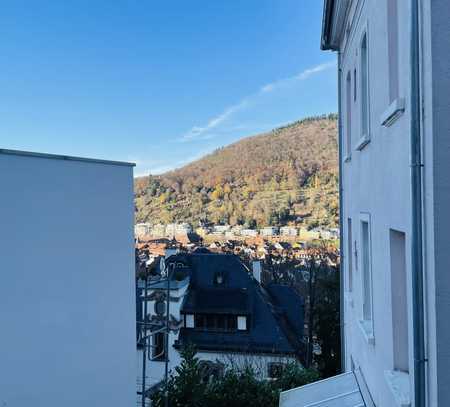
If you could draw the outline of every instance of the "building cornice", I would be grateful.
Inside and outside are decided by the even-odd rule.
[[[351,0],[324,0],[324,7],[322,27],[321,48],[323,50],[338,50],[342,34],[344,30],[345,19]]]

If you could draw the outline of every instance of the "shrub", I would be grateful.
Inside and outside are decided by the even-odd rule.
[[[215,377],[205,383],[200,362],[193,347],[189,346],[181,352],[182,362],[170,376],[168,383],[169,407],[258,407],[262,406],[273,407],[278,406],[280,392],[310,383],[319,379],[319,373],[312,369],[305,369],[295,363],[290,363],[285,366],[279,378],[275,380],[260,380],[253,369],[247,366],[241,370],[228,368],[221,377]],[[153,407],[164,407],[164,386],[152,396]]]

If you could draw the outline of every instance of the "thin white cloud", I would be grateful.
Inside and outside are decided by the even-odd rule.
[[[212,138],[205,134],[205,133],[217,127],[221,124],[227,119],[235,113],[245,108],[249,103],[248,97],[238,103],[226,109],[219,115],[209,120],[209,122],[204,127],[196,126],[192,127],[189,131],[182,136],[181,141],[190,141],[196,139],[205,139]]]
[[[275,90],[298,81],[303,81],[307,79],[316,74],[336,66],[336,61],[332,61],[330,62],[324,63],[305,70],[296,75],[273,82],[265,85],[260,89],[260,93],[262,94],[274,91]]]
[[[285,78],[262,86],[258,92],[242,99],[237,103],[225,109],[223,112],[209,120],[205,126],[194,126],[179,138],[179,141],[185,142],[209,139],[215,137],[209,133],[215,129],[236,113],[241,111],[248,107],[253,101],[262,95],[272,92],[280,88],[297,82],[306,80],[316,74],[336,66],[336,61],[331,61],[307,69],[291,77]]]

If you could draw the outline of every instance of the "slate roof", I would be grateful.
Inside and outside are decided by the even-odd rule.
[[[244,315],[250,313],[250,303],[247,289],[221,288],[202,289],[190,289],[183,304],[183,312],[188,313],[188,312],[207,313]]]
[[[274,305],[280,308],[285,315],[289,324],[299,337],[303,334],[304,301],[291,287],[279,284],[271,284],[266,287]]]
[[[194,344],[198,350],[221,351],[236,351],[258,353],[290,354],[301,357],[303,347],[301,342],[303,321],[303,303],[300,297],[287,286],[287,289],[274,287],[270,290],[265,290],[254,280],[249,271],[241,262],[237,256],[230,254],[214,254],[210,252],[187,253],[171,256],[168,261],[183,262],[190,273],[190,287],[181,309],[181,313],[207,313],[248,314],[247,331],[223,332],[202,331],[190,328],[181,328],[179,336],[175,346],[179,347],[189,343]],[[223,285],[219,287],[215,283],[215,277],[219,272],[225,276]],[[286,302],[278,297],[286,293]]]

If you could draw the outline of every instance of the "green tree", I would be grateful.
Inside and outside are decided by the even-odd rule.
[[[175,373],[170,375],[168,383],[169,405],[172,407],[200,407],[205,406],[203,402],[205,395],[206,385],[202,380],[202,373],[200,367],[199,360],[196,356],[196,352],[194,346],[189,346],[181,351],[181,356],[182,360],[180,365],[175,368]],[[155,407],[164,407],[165,395],[165,391],[164,388],[154,394],[152,398],[152,402]]]

